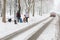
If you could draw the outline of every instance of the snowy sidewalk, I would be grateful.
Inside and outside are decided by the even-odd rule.
[[[8,23],[2,23],[0,20],[0,38],[4,37],[5,36],[14,32],[18,30],[20,30],[28,26],[33,24],[46,18],[49,17],[49,14],[45,14],[47,15],[33,17],[29,18],[29,22],[27,23],[18,23],[16,26],[12,21],[11,23],[7,22]]]

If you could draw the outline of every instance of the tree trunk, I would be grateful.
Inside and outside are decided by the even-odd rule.
[[[29,1],[25,0],[26,10],[24,11],[28,12],[28,15],[32,6],[31,5],[31,0],[27,0]]]
[[[39,16],[40,14],[40,7],[39,9]]]
[[[12,13],[11,14],[12,9],[11,11],[12,7],[12,0],[10,2],[10,17]]]
[[[41,17],[42,15],[42,0],[41,1]]]
[[[34,17],[35,9],[35,1],[33,0],[33,15]]]
[[[6,23],[6,0],[4,0],[3,3],[3,8],[2,19],[3,22]]]
[[[18,6],[20,9],[20,0],[18,0]]]
[[[18,0],[18,10],[21,14],[21,11],[20,0]]]
[[[17,7],[17,0],[14,0],[14,24],[17,24],[17,19],[16,15]]]

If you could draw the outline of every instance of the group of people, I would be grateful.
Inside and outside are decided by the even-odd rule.
[[[17,20],[15,19],[14,20],[14,24],[17,24],[17,21],[19,22],[23,23],[21,22],[28,22],[29,15],[27,11],[25,15],[24,13],[24,18],[21,17],[21,12],[20,14],[21,8],[19,4],[19,9],[16,14],[16,16]],[[13,20],[10,18],[7,20],[10,22]]]
[[[17,21],[22,23],[23,22],[28,22],[29,15],[27,11],[25,15],[24,13],[24,18],[21,17],[21,12],[20,14],[21,8],[19,5],[19,10],[18,10],[16,15],[17,19]],[[16,21],[15,19],[15,23],[16,25]]]
[[[29,14],[28,13],[24,14],[24,18],[22,18],[20,12],[18,10],[16,17],[17,17],[17,21],[20,22],[28,22]]]

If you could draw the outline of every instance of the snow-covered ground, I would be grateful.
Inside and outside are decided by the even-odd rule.
[[[9,14],[5,16],[7,17],[7,20],[6,20],[7,21],[6,23],[2,23],[2,19],[0,18],[0,38],[2,38],[5,37],[5,36],[17,31],[25,28],[28,27],[30,25],[34,24],[35,23],[40,21],[46,18],[51,14],[46,14],[53,9],[53,11],[56,11],[56,13],[59,13],[60,14],[60,9],[59,8],[60,8],[60,1],[59,0],[54,0],[55,1],[55,5],[53,5],[53,3],[51,3],[52,2],[51,0],[48,1],[48,2],[45,3],[45,1],[43,2],[45,4],[45,6],[43,5],[42,6],[44,6],[44,8],[42,8],[43,12],[45,12],[43,13],[44,15],[43,16],[35,15],[35,17],[33,17],[30,15],[30,17],[29,17],[29,22],[28,23],[18,23],[18,24],[14,24],[14,21],[12,21],[11,23],[8,22],[7,20],[8,20],[8,18],[12,18],[14,20],[14,16],[13,16],[14,14],[12,14],[11,16],[9,16],[10,14],[9,13],[10,11],[8,7],[6,8],[6,11],[7,13],[6,14]],[[57,20],[59,19],[57,17],[51,22],[51,24],[44,30],[44,32],[39,36],[37,40],[56,40],[58,35],[57,34],[58,34],[58,30],[57,30],[58,28],[57,28],[58,26],[56,26],[57,25]],[[38,26],[43,25],[43,23],[38,25],[37,28],[35,27],[19,35],[19,36],[17,36],[17,37],[10,40],[25,40],[25,39],[28,39],[26,37],[29,36],[30,34],[32,35],[32,34],[34,34],[34,31],[37,31],[40,27]],[[39,9],[40,9],[40,6],[39,5],[41,5],[39,4],[40,2],[38,2],[39,0],[36,0],[36,2],[38,5],[35,6],[35,8],[36,10],[35,10],[35,14],[37,13],[37,14],[39,14]],[[25,7],[24,6],[26,5],[24,4],[25,2],[23,0],[21,1],[21,7],[22,7],[22,14],[25,9]],[[15,6],[13,5],[14,3],[12,2],[12,9],[11,9],[12,10],[11,13],[13,13],[14,10],[13,10],[14,8],[13,8]],[[7,2],[7,4],[6,5],[10,6],[10,5],[8,5],[9,4],[9,2]],[[48,22],[50,20],[48,19],[48,21],[45,22]],[[3,1],[1,0],[2,2],[1,2],[3,4]],[[40,11],[42,13],[42,11]],[[44,13],[46,13],[45,15]],[[31,12],[33,12],[31,11]],[[38,11],[36,12],[36,11]],[[8,1],[8,0],[7,1]],[[51,1],[51,2],[50,2]],[[46,4],[47,3],[47,4]],[[49,5],[50,4],[50,5]],[[3,5],[2,5],[3,6]],[[23,15],[22,15],[23,16]],[[23,17],[22,17],[23,18]],[[32,31],[33,30],[33,31]],[[33,33],[32,33],[33,32]],[[32,34],[31,33],[32,33]]]
[[[57,37],[58,33],[58,29],[57,31],[58,25],[57,21],[58,23],[58,17],[57,17],[55,18],[54,19],[49,25],[42,33],[37,39],[38,40],[57,40],[57,39],[58,35]],[[29,36],[30,37],[38,30],[47,22],[53,18],[49,18],[49,19],[45,21],[40,24],[38,24],[38,25],[34,27],[29,30],[28,30],[25,32],[24,32],[21,34],[17,36],[10,40],[28,40]],[[34,39],[33,38],[33,40],[34,40]]]
[[[28,30],[25,32],[19,35],[12,39],[10,40],[28,40],[29,36],[30,37],[36,32],[47,22],[53,18],[49,18],[49,19],[45,21],[40,24],[37,25],[29,30]],[[34,40],[34,39],[33,38],[33,40]]]
[[[13,20],[11,23],[7,22],[8,23],[2,23],[1,18],[0,19],[0,38],[1,38],[14,32],[18,30],[20,30],[30,25],[32,25],[32,24],[44,19],[48,17],[49,17],[50,14],[44,14],[43,16],[39,16],[31,17],[29,18],[29,22],[27,23],[22,23],[14,24]]]
[[[58,33],[58,29],[57,31],[58,25],[57,21],[58,23],[58,17],[57,17],[55,18],[54,19],[48,26],[41,34],[37,39],[38,40],[57,40],[57,39],[58,35],[57,37]],[[21,34],[11,39],[12,40],[28,40],[29,36],[30,37],[37,31],[45,24],[47,24],[45,23],[52,19],[53,18],[49,18],[49,19],[37,25],[29,30],[28,30],[25,32],[24,32]],[[34,40],[34,39],[33,38],[33,40]]]

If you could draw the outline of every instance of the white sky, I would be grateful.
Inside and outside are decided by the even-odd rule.
[[[60,13],[59,10],[60,12],[60,0],[54,0],[54,9]]]

